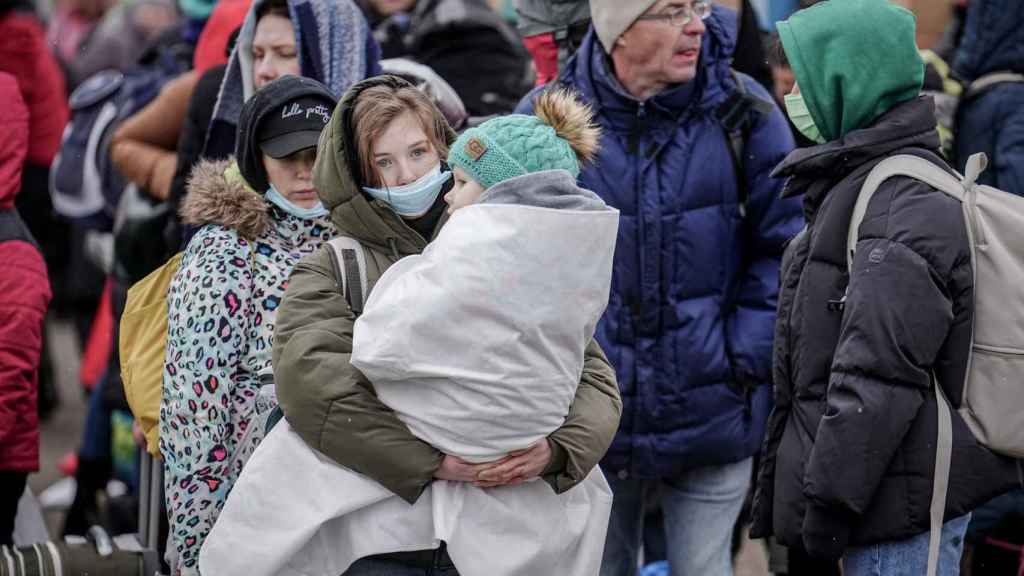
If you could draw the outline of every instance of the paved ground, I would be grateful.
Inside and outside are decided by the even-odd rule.
[[[69,324],[58,322],[51,322],[48,327],[48,340],[51,345],[57,365],[56,377],[60,391],[61,405],[41,429],[41,471],[30,477],[29,484],[37,494],[62,477],[57,466],[64,454],[76,450],[83,425],[86,407],[84,395],[78,381],[79,360],[77,336]],[[747,541],[741,553],[735,576],[768,576],[767,564],[761,543]],[[58,534],[64,520],[61,512],[48,512],[46,519],[52,535]]]
[[[29,478],[29,484],[37,495],[48,486],[62,477],[57,466],[64,454],[76,451],[83,426],[86,409],[86,400],[78,380],[79,360],[79,347],[77,335],[69,323],[49,322],[47,335],[56,365],[55,375],[60,393],[60,406],[41,427],[40,471]],[[46,513],[46,519],[52,535],[59,534],[59,528],[62,524],[62,513]]]

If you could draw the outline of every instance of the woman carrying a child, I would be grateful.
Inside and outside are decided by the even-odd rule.
[[[337,234],[313,187],[312,170],[318,138],[336,101],[325,86],[309,78],[285,75],[264,87],[242,107],[235,159],[199,164],[191,177],[189,194],[181,208],[184,221],[200,228],[184,252],[168,292],[168,333],[160,418],[160,447],[163,455],[173,574],[198,574],[199,551],[242,468],[264,434],[256,409],[261,373],[269,370],[275,315],[293,265]]]
[[[482,349],[440,349],[461,326],[442,319],[435,325],[382,328],[396,339],[356,332],[357,319],[343,286],[343,268],[327,246],[300,262],[292,273],[275,330],[274,371],[278,396],[290,429],[325,457],[376,482],[398,503],[381,505],[397,533],[415,523],[406,515],[425,506],[421,497],[433,484],[434,522],[442,486],[450,493],[464,486],[500,499],[511,490],[548,504],[579,485],[567,519],[508,545],[509,549],[544,544],[545,531],[586,533],[575,546],[592,550],[599,565],[611,493],[596,467],[617,429],[621,406],[614,371],[591,335],[606,302],[617,215],[594,195],[575,186],[579,163],[596,148],[597,134],[589,124],[590,112],[566,95],[550,100],[561,125],[553,127],[533,117],[501,117],[470,131],[458,142],[439,111],[413,85],[386,75],[356,84],[343,98],[322,137],[313,181],[340,234],[357,240],[363,251],[368,298],[360,326],[382,326],[382,316],[413,317],[407,304],[420,288],[454,304],[453,319],[467,312],[488,316],[488,306],[518,306],[536,311],[507,343],[508,355],[493,341],[506,326],[475,333]],[[457,210],[475,201],[486,190],[495,205],[521,202],[501,181],[532,180],[530,200],[540,208],[536,222],[561,208],[598,215],[601,240],[585,243],[564,262],[569,285],[563,294],[580,294],[573,269],[590,269],[596,285],[581,287],[587,296],[568,305],[561,294],[529,303],[505,303],[505,294],[437,293],[444,280],[383,274],[401,260],[405,268],[443,244],[444,231],[457,232],[445,223],[463,218],[461,233],[474,230]],[[512,392],[534,386],[536,410],[514,421],[492,421],[477,434],[464,431],[486,417],[468,408],[437,427],[442,396],[449,396],[448,410],[467,407],[450,385],[452,372],[416,373],[413,389],[426,396],[404,396],[404,408],[395,408],[396,393],[352,364],[354,333],[362,334],[370,358],[389,354],[373,344],[409,342],[409,358],[434,357],[440,365],[466,364],[453,369],[466,379],[487,380],[487,369],[506,375]],[[262,500],[257,488],[227,505],[238,520],[222,528],[218,545],[203,550],[203,566],[221,570],[244,555],[252,566],[268,566],[270,560],[238,550],[248,545],[244,531],[272,506],[284,511],[273,528],[285,537],[306,527],[289,524],[300,506],[279,492]],[[363,557],[342,572],[351,576],[379,574],[458,574],[441,536],[439,549],[425,546]],[[575,358],[567,360],[518,355],[514,351],[519,334],[522,339],[560,337]],[[271,476],[275,467],[290,466],[291,491],[307,490],[315,465],[279,464],[264,460],[263,469]],[[564,323],[578,327],[568,338],[549,325],[558,314],[543,314],[555,303],[588,318]],[[546,430],[511,450],[492,442],[492,428],[521,436],[523,426]],[[349,546],[367,532],[350,530],[337,539],[320,535],[310,540],[330,540],[322,549]],[[502,396],[501,382],[487,382],[488,391],[465,392],[491,396],[500,408],[523,400]],[[531,282],[516,276],[518,266],[501,262],[496,274],[508,275],[510,284]],[[553,574],[568,563],[546,549],[543,561]],[[448,429],[461,431],[451,452],[437,448]],[[588,510],[588,496],[605,497],[590,516],[572,516],[571,509]],[[494,521],[496,514],[466,505],[461,512],[480,516],[480,524]],[[497,263],[481,254],[478,269],[485,274]],[[552,373],[572,374],[572,381],[549,385]],[[308,562],[300,569],[267,571],[282,574],[311,573]],[[533,514],[524,507],[501,508],[520,517]],[[327,493],[312,500],[311,511],[334,496]],[[331,480],[333,492],[349,491],[348,484]],[[373,291],[383,276],[390,289],[375,295]],[[422,411],[415,423],[398,414]],[[465,257],[460,271],[445,268],[441,275],[465,273]],[[585,264],[587,250],[604,255]],[[390,306],[378,297],[406,299]],[[456,521],[455,534],[473,523]],[[389,279],[406,280],[404,292]],[[484,368],[468,365],[482,355]],[[312,557],[309,546],[295,557]],[[446,157],[457,165],[453,179]],[[523,261],[523,272],[539,264]],[[580,525],[599,526],[590,532]],[[260,547],[281,550],[277,544]]]

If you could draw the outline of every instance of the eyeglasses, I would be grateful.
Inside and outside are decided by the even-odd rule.
[[[679,8],[660,13],[640,16],[637,20],[658,21],[668,22],[671,26],[680,28],[686,26],[692,21],[694,16],[702,20],[706,20],[712,14],[712,6],[710,0],[698,0],[689,5],[685,5]]]

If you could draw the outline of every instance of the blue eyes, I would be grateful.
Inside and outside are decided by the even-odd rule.
[[[410,152],[410,156],[414,159],[418,159],[428,154],[428,150],[424,148],[419,148]],[[389,159],[381,159],[376,162],[377,167],[383,169],[390,167],[394,163]]]

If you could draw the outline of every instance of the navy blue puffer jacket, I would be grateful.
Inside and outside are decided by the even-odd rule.
[[[737,89],[729,69],[734,40],[735,16],[718,8],[706,22],[698,77],[642,102],[628,95],[611,72],[611,65],[592,29],[558,81],[573,86],[594,109],[604,132],[600,157],[581,174],[579,183],[622,211],[609,306],[596,335],[616,368],[624,404],[620,430],[603,463],[606,470],[622,477],[669,477],[693,467],[735,462],[753,455],[759,448],[771,402],[770,369],[779,264],[783,246],[803,226],[798,201],[780,199],[781,182],[768,175],[794,146],[785,118],[775,105],[754,119],[742,165],[750,196],[747,219],[739,217],[737,183],[725,132],[714,111]],[[749,77],[741,77],[748,92],[770,103],[770,95]],[[521,102],[518,112],[531,113],[533,93]]]
[[[991,185],[1009,192],[1024,195],[1024,83],[1001,83],[972,99],[963,101],[958,113],[956,143],[956,167],[962,170],[968,157],[973,153],[984,152],[989,156],[990,167],[979,179],[980,183]],[[1005,71],[1024,74],[1024,3],[1019,0],[986,0],[970,3],[963,40],[954,62],[954,68],[960,78],[969,83],[989,73]]]

